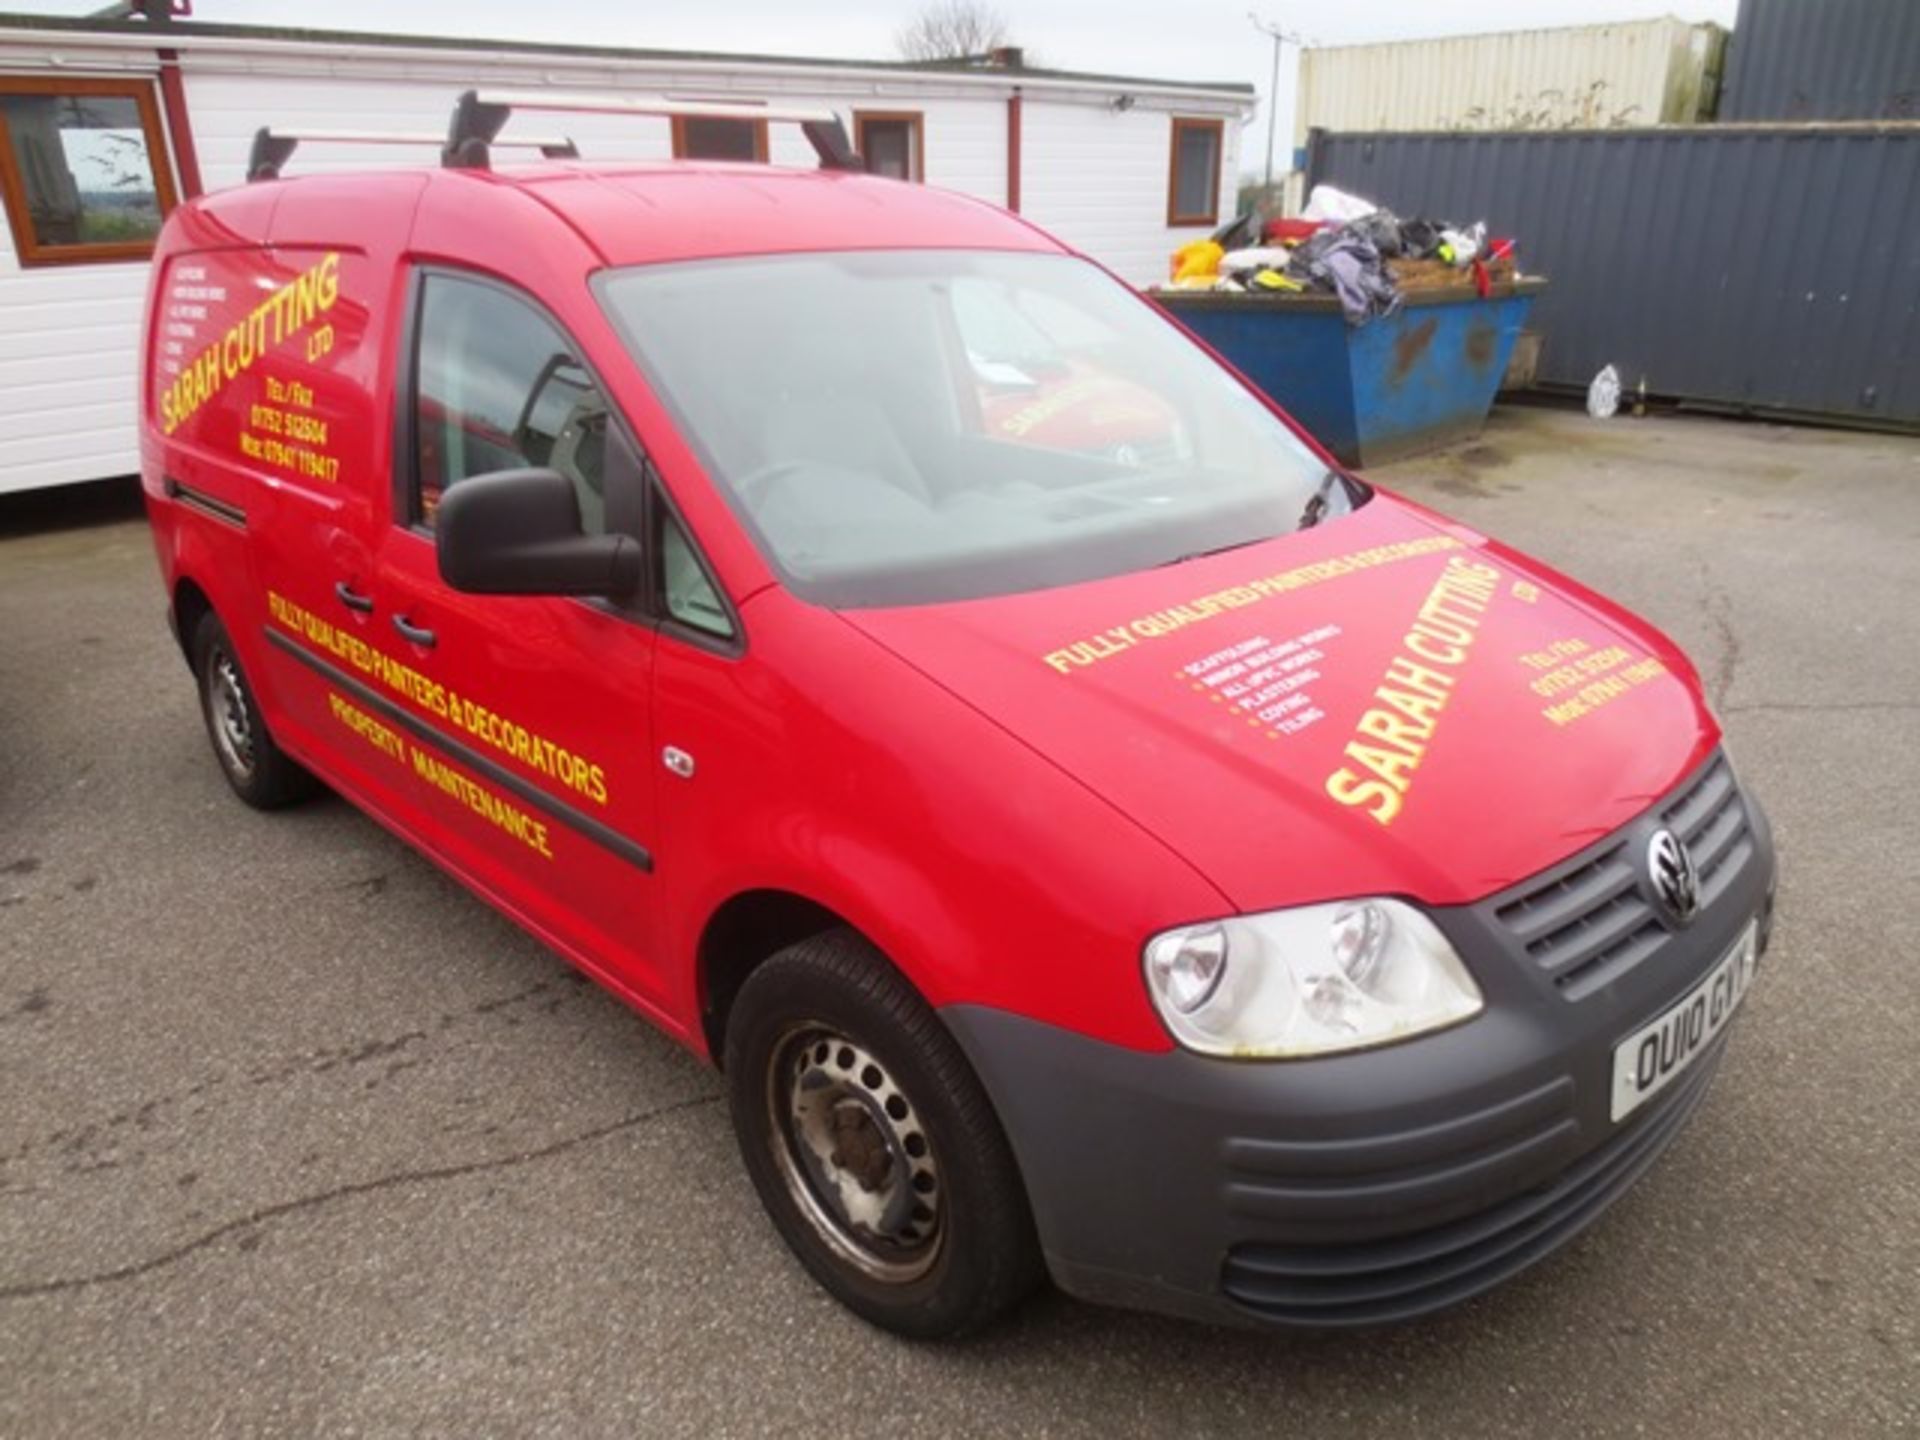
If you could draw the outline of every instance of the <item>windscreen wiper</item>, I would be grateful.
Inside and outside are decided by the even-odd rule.
[[[1334,490],[1343,486],[1342,478],[1337,472],[1329,470],[1305,505],[1297,526],[1298,531],[1313,528],[1327,516],[1331,496]]]
[[[1270,537],[1266,536],[1255,536],[1249,538],[1232,541],[1213,548],[1180,554],[1168,560],[1161,562],[1157,568],[1165,568],[1239,549]]]

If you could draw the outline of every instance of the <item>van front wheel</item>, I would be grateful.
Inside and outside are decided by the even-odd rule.
[[[261,809],[277,809],[312,795],[318,783],[279,749],[262,719],[250,685],[228,635],[217,616],[210,611],[201,617],[193,635],[192,649],[202,711],[215,756],[233,791],[248,805]]]
[[[844,929],[806,939],[766,961],[748,977],[729,1014],[725,1059],[732,1116],[747,1170],[783,1239],[822,1286],[870,1323],[913,1338],[948,1338],[981,1328],[1011,1309],[1036,1286],[1043,1270],[1016,1163],[985,1094],[952,1037],[906,980],[862,938]]]

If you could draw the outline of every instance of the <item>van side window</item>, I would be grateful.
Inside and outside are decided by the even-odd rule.
[[[659,508],[659,549],[664,608],[671,618],[690,627],[721,638],[733,638],[734,629],[725,607],[677,519],[662,504]]]
[[[607,404],[565,336],[534,308],[494,286],[437,274],[425,278],[414,393],[416,450],[411,522],[431,527],[440,497],[447,488],[473,476],[510,469],[537,467],[554,469],[571,480],[578,497],[584,532],[605,534],[605,453],[609,420]]]

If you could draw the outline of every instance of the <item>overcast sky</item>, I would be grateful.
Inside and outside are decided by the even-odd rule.
[[[194,0],[195,20],[542,40],[554,42],[860,58],[897,58],[893,37],[919,7],[914,0],[704,0],[689,4],[652,0],[434,0],[403,4],[382,0]],[[1249,0],[991,0],[1031,59],[1053,67],[1154,77],[1248,82],[1266,98],[1272,55],[1270,44],[1249,22]],[[1255,2],[1251,9],[1318,44],[1332,45],[1658,17],[1665,14],[1732,25],[1738,0],[1477,0],[1467,5],[1439,0],[1319,0],[1316,4]],[[75,15],[97,10],[105,0],[0,0],[0,9]],[[1283,153],[1291,119],[1293,51],[1288,49],[1282,64],[1280,115]],[[1264,135],[1264,111],[1254,125]]]

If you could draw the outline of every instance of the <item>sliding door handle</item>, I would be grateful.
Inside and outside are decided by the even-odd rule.
[[[372,598],[355,591],[344,581],[335,581],[334,592],[338,600],[349,609],[362,613],[369,613],[375,608]]]
[[[430,629],[412,625],[406,617],[395,614],[391,619],[394,627],[403,637],[412,643],[425,647],[435,646],[437,638],[435,632]]]

